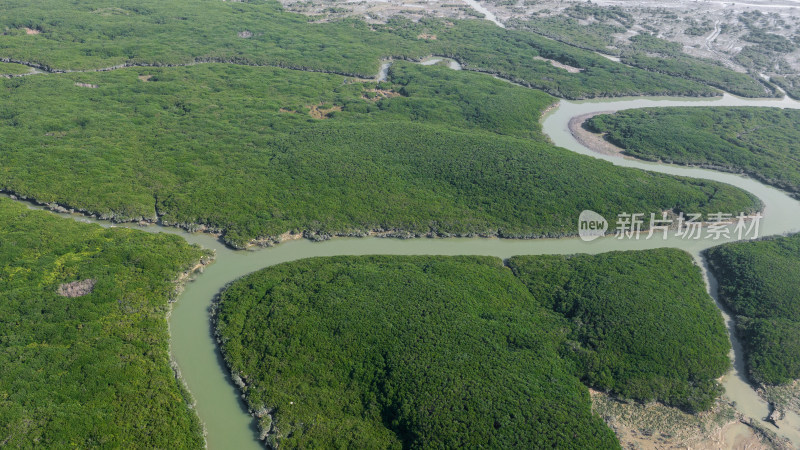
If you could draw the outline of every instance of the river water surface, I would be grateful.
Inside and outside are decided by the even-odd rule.
[[[598,253],[615,250],[631,250],[664,247],[676,247],[686,250],[699,259],[699,252],[722,241],[670,239],[624,240],[608,237],[585,243],[577,238],[563,239],[513,240],[499,239],[420,239],[406,240],[375,238],[338,238],[320,243],[303,240],[286,242],[276,247],[254,251],[232,251],[209,235],[191,235],[183,233],[188,240],[217,251],[216,262],[186,288],[176,305],[171,318],[172,351],[181,369],[184,379],[197,401],[196,410],[207,427],[209,447],[214,448],[258,448],[254,420],[247,414],[237,390],[229,380],[227,369],[219,356],[211,331],[209,316],[209,306],[213,297],[228,283],[250,272],[279,263],[315,256],[382,254],[488,255],[505,258],[515,255],[540,254]],[[573,117],[593,112],[657,106],[705,106],[740,105],[800,108],[800,103],[789,100],[746,100],[727,95],[720,99],[669,99],[657,98],[619,99],[607,101],[572,102],[564,101],[543,120],[544,131],[555,144],[576,152],[608,160],[618,165],[677,175],[715,180],[735,185],[756,195],[765,205],[764,218],[761,223],[761,235],[781,234],[800,230],[800,203],[782,192],[747,177],[707,170],[644,162],[597,154],[579,144],[568,131],[568,122]],[[734,338],[735,366],[723,381],[729,398],[735,401],[739,410],[753,419],[760,420],[767,415],[767,405],[745,380],[740,344]],[[791,438],[797,446],[800,441],[800,433],[785,426],[776,432]],[[731,318],[724,314],[728,327],[732,326]]]
[[[247,412],[238,390],[232,383],[212,335],[209,308],[215,295],[230,282],[251,272],[280,263],[309,257],[375,254],[411,255],[486,255],[504,258],[516,255],[598,253],[616,250],[638,250],[663,247],[680,248],[694,255],[708,277],[700,252],[704,249],[725,242],[718,240],[686,240],[671,236],[666,241],[660,238],[633,240],[610,236],[587,242],[574,238],[521,240],[486,238],[416,239],[406,240],[379,238],[338,238],[319,243],[302,240],[286,242],[272,248],[249,251],[232,251],[209,234],[193,234],[169,227],[149,226],[144,230],[179,234],[190,242],[216,251],[216,261],[186,287],[175,305],[170,318],[171,351],[180,369],[183,379],[196,401],[196,410],[207,431],[209,448],[263,448],[257,437],[255,422]],[[596,153],[578,143],[568,129],[569,119],[594,112],[648,107],[685,106],[762,106],[800,109],[800,103],[790,100],[748,100],[726,95],[722,98],[702,99],[639,98],[575,102],[563,101],[543,118],[543,130],[555,144],[575,152],[610,161],[614,164],[668,174],[714,180],[734,185],[757,196],[765,204],[764,217],[760,225],[760,236],[783,234],[800,230],[800,203],[782,192],[747,177],[709,170],[645,162]],[[723,380],[727,396],[735,402],[738,410],[800,446],[800,417],[789,413],[780,430],[763,421],[768,406],[745,380],[741,344],[732,335],[734,366]],[[712,276],[709,280],[709,291],[716,300],[716,283]],[[723,311],[729,331],[734,329],[732,319]],[[72,215],[79,220],[103,223]]]
[[[326,242],[314,243],[306,240],[290,241],[271,248],[253,251],[232,251],[209,235],[186,235],[188,240],[217,251],[216,262],[186,288],[176,305],[171,317],[172,349],[185,381],[196,399],[197,412],[207,427],[209,448],[258,448],[254,421],[246,412],[237,390],[229,380],[227,369],[219,356],[210,328],[209,309],[212,298],[228,283],[250,272],[279,263],[316,256],[379,254],[414,255],[424,254],[447,255],[487,255],[505,258],[516,255],[541,254],[600,253],[615,250],[637,250],[661,247],[677,247],[692,253],[702,265],[698,253],[709,246],[719,245],[722,241],[678,239],[672,236],[668,239],[632,240],[606,237],[588,243],[576,238],[560,239],[515,240],[478,238],[434,239],[337,238]],[[682,106],[763,106],[800,108],[798,102],[787,100],[746,100],[727,95],[716,99],[679,99],[645,98],[579,102],[564,101],[543,119],[543,129],[555,144],[576,152],[608,160],[618,165],[676,175],[715,180],[735,185],[758,196],[765,205],[764,218],[760,223],[761,235],[781,234],[800,230],[800,203],[782,192],[747,177],[708,170],[644,162],[597,154],[579,144],[569,132],[568,123],[571,118],[593,112],[645,107]],[[740,344],[733,338],[735,366],[723,381],[727,394],[743,414],[760,421],[767,415],[767,405],[745,380]],[[772,429],[800,446],[800,432],[784,425],[780,430]],[[729,328],[733,325],[731,318],[723,313]],[[711,293],[716,297],[715,284],[712,280]],[[800,419],[794,425],[800,427]]]

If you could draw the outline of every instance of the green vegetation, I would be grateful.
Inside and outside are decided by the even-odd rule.
[[[217,307],[216,328],[225,358],[267,440],[282,447],[444,447],[607,448],[615,445],[613,435],[590,410],[588,392],[578,379],[627,397],[647,401],[657,399],[692,410],[709,408],[720,389],[714,380],[729,367],[727,335],[720,315],[705,291],[700,272],[689,255],[673,249],[616,253],[598,255],[514,257],[509,262],[513,272],[494,257],[381,256],[316,258],[274,266],[237,280],[222,293]]]
[[[26,27],[40,30],[40,34],[10,33],[0,36],[0,55],[56,69],[90,69],[128,64],[164,65],[189,63],[200,60],[274,66],[372,76],[377,73],[380,59],[388,57],[418,59],[434,53],[459,60],[468,69],[492,72],[558,96],[570,98],[647,94],[692,95],[717,95],[717,91],[702,84],[624,66],[589,52],[522,31],[506,30],[482,20],[466,20],[453,23],[432,19],[416,22],[399,19],[384,25],[372,25],[353,19],[323,23],[309,23],[308,17],[283,11],[279,4],[273,1],[227,2],[216,0],[140,0],[133,6],[110,0],[91,0],[66,5],[58,0],[10,0],[0,4],[0,27],[18,31]],[[582,73],[572,74],[533,57],[540,56],[585,69]],[[437,34],[436,41],[417,38],[422,33]]]
[[[611,54],[619,54],[618,50],[613,47],[615,40],[612,34],[623,33],[627,30],[623,27],[595,22],[584,26],[577,19],[567,16],[559,15],[539,18],[534,18],[524,22],[514,24],[515,28],[528,30],[580,48]]]
[[[634,22],[633,18],[619,8],[576,5],[565,9],[562,15],[512,21],[510,25],[516,28],[533,32],[577,47],[612,55],[621,56],[621,61],[628,65],[649,71],[704,83],[743,97],[762,97],[776,95],[755,77],[726,68],[717,61],[694,57],[684,53],[681,44],[665,40],[649,34],[641,34],[631,37],[628,44],[619,43],[613,34],[625,33]],[[686,32],[704,34],[708,25],[713,31],[713,23],[706,21],[703,25],[690,27]],[[586,24],[586,18],[592,18],[590,22]]]
[[[725,67],[720,63],[712,60],[693,57],[683,53],[681,44],[664,40],[648,34],[641,34],[630,38],[631,44],[623,51],[621,61],[627,64],[644,69],[702,82],[717,87],[733,94],[745,97],[766,97],[776,95],[767,90],[765,86],[752,76],[734,71]]]
[[[175,278],[205,254],[199,249],[190,246],[177,236],[146,233],[123,229],[105,229],[60,218],[41,211],[32,211],[10,200],[0,198],[0,396],[0,442],[10,447],[83,448],[199,448],[203,446],[200,422],[188,406],[188,396],[170,368],[166,315],[169,300],[176,294]],[[62,284],[94,279],[93,291],[83,296],[65,297],[57,293]]]
[[[623,63],[652,72],[669,75],[706,84],[743,97],[767,97],[776,95],[755,77],[729,69],[717,61],[694,57],[684,53],[681,44],[662,39],[650,34],[641,34],[631,37],[629,44],[618,43],[613,34],[624,33],[634,24],[634,19],[618,7],[599,7],[591,5],[576,5],[565,9],[563,14],[556,16],[538,17],[525,21],[518,20],[511,22],[512,27],[537,33],[570,45],[607,54],[620,56]],[[687,34],[704,34],[709,25],[714,30],[713,22],[707,21],[702,24],[688,27]],[[591,18],[592,22],[586,23],[586,18]]]
[[[734,58],[734,61],[752,71],[761,72],[790,73],[794,72],[785,59],[785,54],[794,51],[797,47],[796,43],[783,36],[767,32],[781,26],[779,16],[768,15],[756,10],[742,13],[737,16],[739,20],[749,31],[742,39],[755,45],[746,45]]]
[[[747,45],[732,59],[738,64],[746,68],[752,72],[771,72],[784,73],[793,71],[781,54],[767,49],[759,45]]]
[[[663,160],[670,163],[711,166],[724,170],[744,172],[753,177],[787,191],[796,197],[800,197],[800,130],[797,126],[800,121],[800,111],[787,109],[744,107],[677,107],[673,108],[650,108],[621,111],[612,115],[599,115],[587,121],[587,126],[597,132],[607,133],[607,139],[625,150],[626,154],[648,160]]]
[[[625,33],[634,23],[632,16],[619,7],[600,7],[589,4],[576,4],[564,9],[560,15],[541,17],[535,17],[526,21],[517,21],[509,24],[516,28],[528,30],[577,47],[609,54],[619,54],[619,50],[614,47],[615,41],[613,34],[618,33]]]
[[[701,23],[693,19],[689,18],[687,21],[689,26],[685,29],[685,34],[692,36],[701,36],[710,33],[715,30],[714,22],[710,19],[706,19]]]
[[[720,301],[736,314],[737,330],[743,342],[748,370],[751,378],[758,383],[781,384],[800,378],[800,233],[792,236],[767,239],[751,242],[731,243],[709,249],[706,254],[712,270],[718,280]]]
[[[758,207],[757,199],[734,187],[714,182],[671,177],[620,167],[553,147],[541,133],[538,118],[553,97],[479,74],[398,62],[393,66],[390,83],[355,83],[343,76],[209,63],[185,68],[135,68],[104,72],[24,77],[0,81],[0,187],[42,202],[55,202],[117,220],[157,219],[191,228],[201,224],[225,233],[225,241],[238,247],[257,237],[274,237],[291,230],[322,238],[337,234],[361,234],[370,230],[394,230],[401,234],[473,235],[482,234],[515,237],[556,236],[575,233],[574,219],[586,208],[613,217],[621,211],[750,211]]]
[[[593,256],[586,255],[564,256],[528,256],[511,258],[509,265],[541,304],[564,316],[572,326],[568,344],[568,353],[576,362],[583,381],[598,389],[645,402],[656,400],[691,411],[707,410],[722,390],[715,380],[726,372],[730,363],[727,355],[730,345],[722,318],[706,291],[700,270],[687,253],[672,249],[637,252],[614,252]]]
[[[783,36],[771,33],[768,33],[762,30],[755,30],[742,37],[743,40],[749,42],[759,44],[760,47],[769,51],[780,53],[789,53],[793,51],[797,48],[796,44],[789,39]]]
[[[516,445],[526,448],[618,448],[613,432],[591,413],[588,393],[557,353],[565,324],[544,310],[498,259],[485,257],[385,257],[314,258],[272,267],[238,280],[223,293],[218,307],[217,326],[223,353],[233,373],[244,381],[247,403],[261,418],[259,422],[268,441],[283,448],[310,447],[399,448],[511,447]]]
[[[770,81],[774,83],[783,89],[787,94],[789,96],[795,99],[800,99],[800,75],[788,75],[786,76],[774,76],[770,78]]]
[[[28,67],[20,64],[8,63],[0,62],[0,76],[7,75],[18,75],[27,73],[32,70]]]

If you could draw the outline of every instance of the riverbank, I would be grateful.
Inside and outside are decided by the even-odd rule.
[[[599,111],[574,117],[569,121],[568,126],[570,131],[575,139],[582,145],[597,153],[610,156],[639,161],[644,161],[662,164],[676,164],[684,167],[705,169],[735,174],[752,175],[743,171],[738,171],[728,167],[710,164],[699,165],[693,164],[682,164],[669,161],[655,160],[643,160],[629,155],[625,153],[625,149],[619,147],[606,139],[604,134],[591,131],[585,127],[585,122],[595,116],[605,114],[612,114],[616,111]],[[760,182],[766,182],[756,177]]]
[[[704,249],[722,242],[707,240],[619,240],[610,236],[588,243],[575,238],[526,240],[467,238],[433,239],[381,239],[373,237],[351,238],[343,237],[315,243],[291,233],[284,235],[286,239],[282,244],[269,249],[245,252],[233,250],[211,235],[191,233],[182,230],[155,225],[140,228],[135,224],[115,224],[100,222],[105,226],[130,226],[153,232],[166,232],[179,235],[191,243],[216,251],[216,261],[192,282],[186,284],[170,318],[171,349],[184,381],[191,391],[196,403],[195,409],[206,427],[209,448],[259,448],[258,432],[219,354],[210,324],[209,306],[213,297],[228,283],[248,273],[279,263],[320,256],[371,254],[485,255],[506,258],[514,255],[596,253],[618,250],[639,250],[648,248],[671,247],[681,248],[695,255]],[[800,220],[800,204],[783,193],[754,180],[730,174],[623,159],[616,156],[600,155],[575,141],[567,125],[571,118],[591,112],[650,106],[680,104],[753,103],[746,100],[727,97],[715,100],[662,99],[624,99],[607,102],[574,102],[564,101],[543,120],[543,129],[554,144],[574,152],[606,159],[615,164],[674,175],[710,179],[738,186],[761,199],[766,206],[762,234],[781,234],[796,230]],[[761,423],[760,404],[755,404],[756,393],[747,384],[731,393],[739,408],[754,404],[748,416]],[[87,222],[87,217],[61,213],[66,217]],[[758,101],[763,104],[785,104],[785,102]],[[741,358],[741,354],[734,354],[734,360]]]

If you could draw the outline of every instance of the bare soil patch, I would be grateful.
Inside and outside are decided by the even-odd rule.
[[[557,68],[563,69],[570,73],[579,73],[583,71],[583,69],[567,65],[554,60],[545,58],[537,56],[532,59],[543,61],[547,61],[553,66]]]
[[[332,112],[337,111],[341,111],[342,108],[339,106],[332,106],[328,108],[323,108],[324,104],[320,104],[316,105],[308,105],[309,111],[310,116],[316,119],[325,119],[329,118]]]
[[[755,430],[747,424],[724,396],[708,411],[692,414],[655,402],[644,404],[636,402],[625,402],[593,389],[589,389],[594,411],[613,429],[624,449],[691,449],[704,450],[733,449],[764,450],[774,448]]]
[[[37,35],[41,33],[41,31],[36,29],[32,29],[27,27],[24,27],[24,29],[27,35]]]
[[[401,94],[393,90],[375,89],[369,89],[364,91],[364,94],[362,94],[362,98],[366,100],[374,101],[378,101],[384,98],[388,98],[401,96]],[[372,93],[373,95],[368,94]]]
[[[624,150],[605,140],[602,134],[592,132],[583,127],[585,121],[596,115],[603,114],[610,114],[615,111],[602,111],[574,117],[569,122],[568,126],[573,137],[580,143],[586,147],[598,153],[610,155],[624,156]]]
[[[99,86],[95,84],[83,83],[77,82],[76,81],[75,86],[89,88],[93,88],[93,89],[98,87]]]
[[[57,292],[61,297],[73,298],[86,295],[92,292],[97,280],[93,279],[84,279],[86,280],[76,281],[69,283],[65,283],[60,285]]]

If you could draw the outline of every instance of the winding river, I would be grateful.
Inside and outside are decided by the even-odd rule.
[[[235,251],[226,247],[211,235],[189,233],[173,228],[150,225],[143,230],[179,234],[188,241],[216,251],[216,261],[185,288],[170,316],[171,349],[184,381],[196,400],[196,410],[206,428],[208,445],[211,449],[228,448],[261,448],[254,421],[247,412],[238,390],[233,384],[212,336],[209,309],[213,298],[226,284],[248,273],[283,262],[318,256],[379,254],[408,255],[428,254],[443,255],[486,255],[505,258],[515,255],[597,253],[615,250],[638,250],[661,247],[680,248],[694,255],[707,277],[710,293],[716,300],[716,283],[705,268],[700,251],[725,241],[686,240],[671,236],[666,240],[655,238],[647,240],[618,239],[612,236],[586,242],[576,238],[521,240],[486,238],[417,239],[407,240],[376,238],[337,238],[319,243],[303,240],[286,242],[272,248],[249,251]],[[544,131],[556,145],[575,152],[607,160],[616,165],[675,175],[714,180],[734,185],[759,197],[765,205],[760,236],[783,234],[800,230],[800,203],[782,192],[745,176],[702,169],[646,162],[596,153],[577,142],[567,127],[571,118],[596,112],[647,107],[688,106],[762,106],[800,109],[800,103],[786,98],[757,100],[741,99],[727,94],[720,98],[706,99],[666,98],[637,98],[574,102],[563,100],[542,119]],[[769,407],[745,380],[741,347],[731,332],[733,367],[723,380],[727,395],[741,413],[800,446],[800,417],[789,413],[780,430],[763,421]],[[720,307],[729,330],[733,330],[732,318]],[[83,221],[108,224],[81,216],[61,214]]]
[[[228,283],[250,272],[280,263],[309,257],[343,255],[384,254],[408,255],[425,254],[448,255],[486,255],[505,258],[515,255],[540,254],[600,253],[615,250],[637,250],[661,247],[674,247],[689,251],[703,267],[700,251],[724,241],[700,240],[685,240],[672,236],[668,239],[620,240],[612,236],[586,242],[577,238],[521,240],[474,238],[400,240],[380,238],[338,238],[319,243],[302,240],[286,242],[275,247],[253,251],[236,251],[228,249],[211,236],[182,233],[189,241],[217,251],[216,262],[187,287],[174,308],[170,322],[173,353],[184,379],[196,400],[197,412],[206,425],[209,448],[259,448],[254,420],[248,415],[216,347],[210,327],[209,308],[213,297]],[[578,143],[568,129],[569,119],[593,112],[645,107],[686,106],[762,106],[800,108],[800,103],[790,100],[746,100],[727,95],[719,99],[690,99],[644,98],[577,102],[563,101],[543,119],[544,131],[556,145],[583,154],[608,160],[617,165],[676,175],[715,180],[737,186],[758,196],[765,205],[764,218],[761,222],[761,236],[782,234],[800,230],[800,203],[782,192],[748,177],[702,169],[644,162],[596,153]],[[732,334],[734,368],[722,380],[728,396],[742,413],[800,445],[800,424],[800,417],[787,415],[786,423],[794,425],[777,429],[762,420],[767,415],[768,406],[745,380],[740,345]],[[716,300],[716,285],[712,277],[710,281],[710,292]],[[722,311],[729,330],[733,329],[732,318]]]

